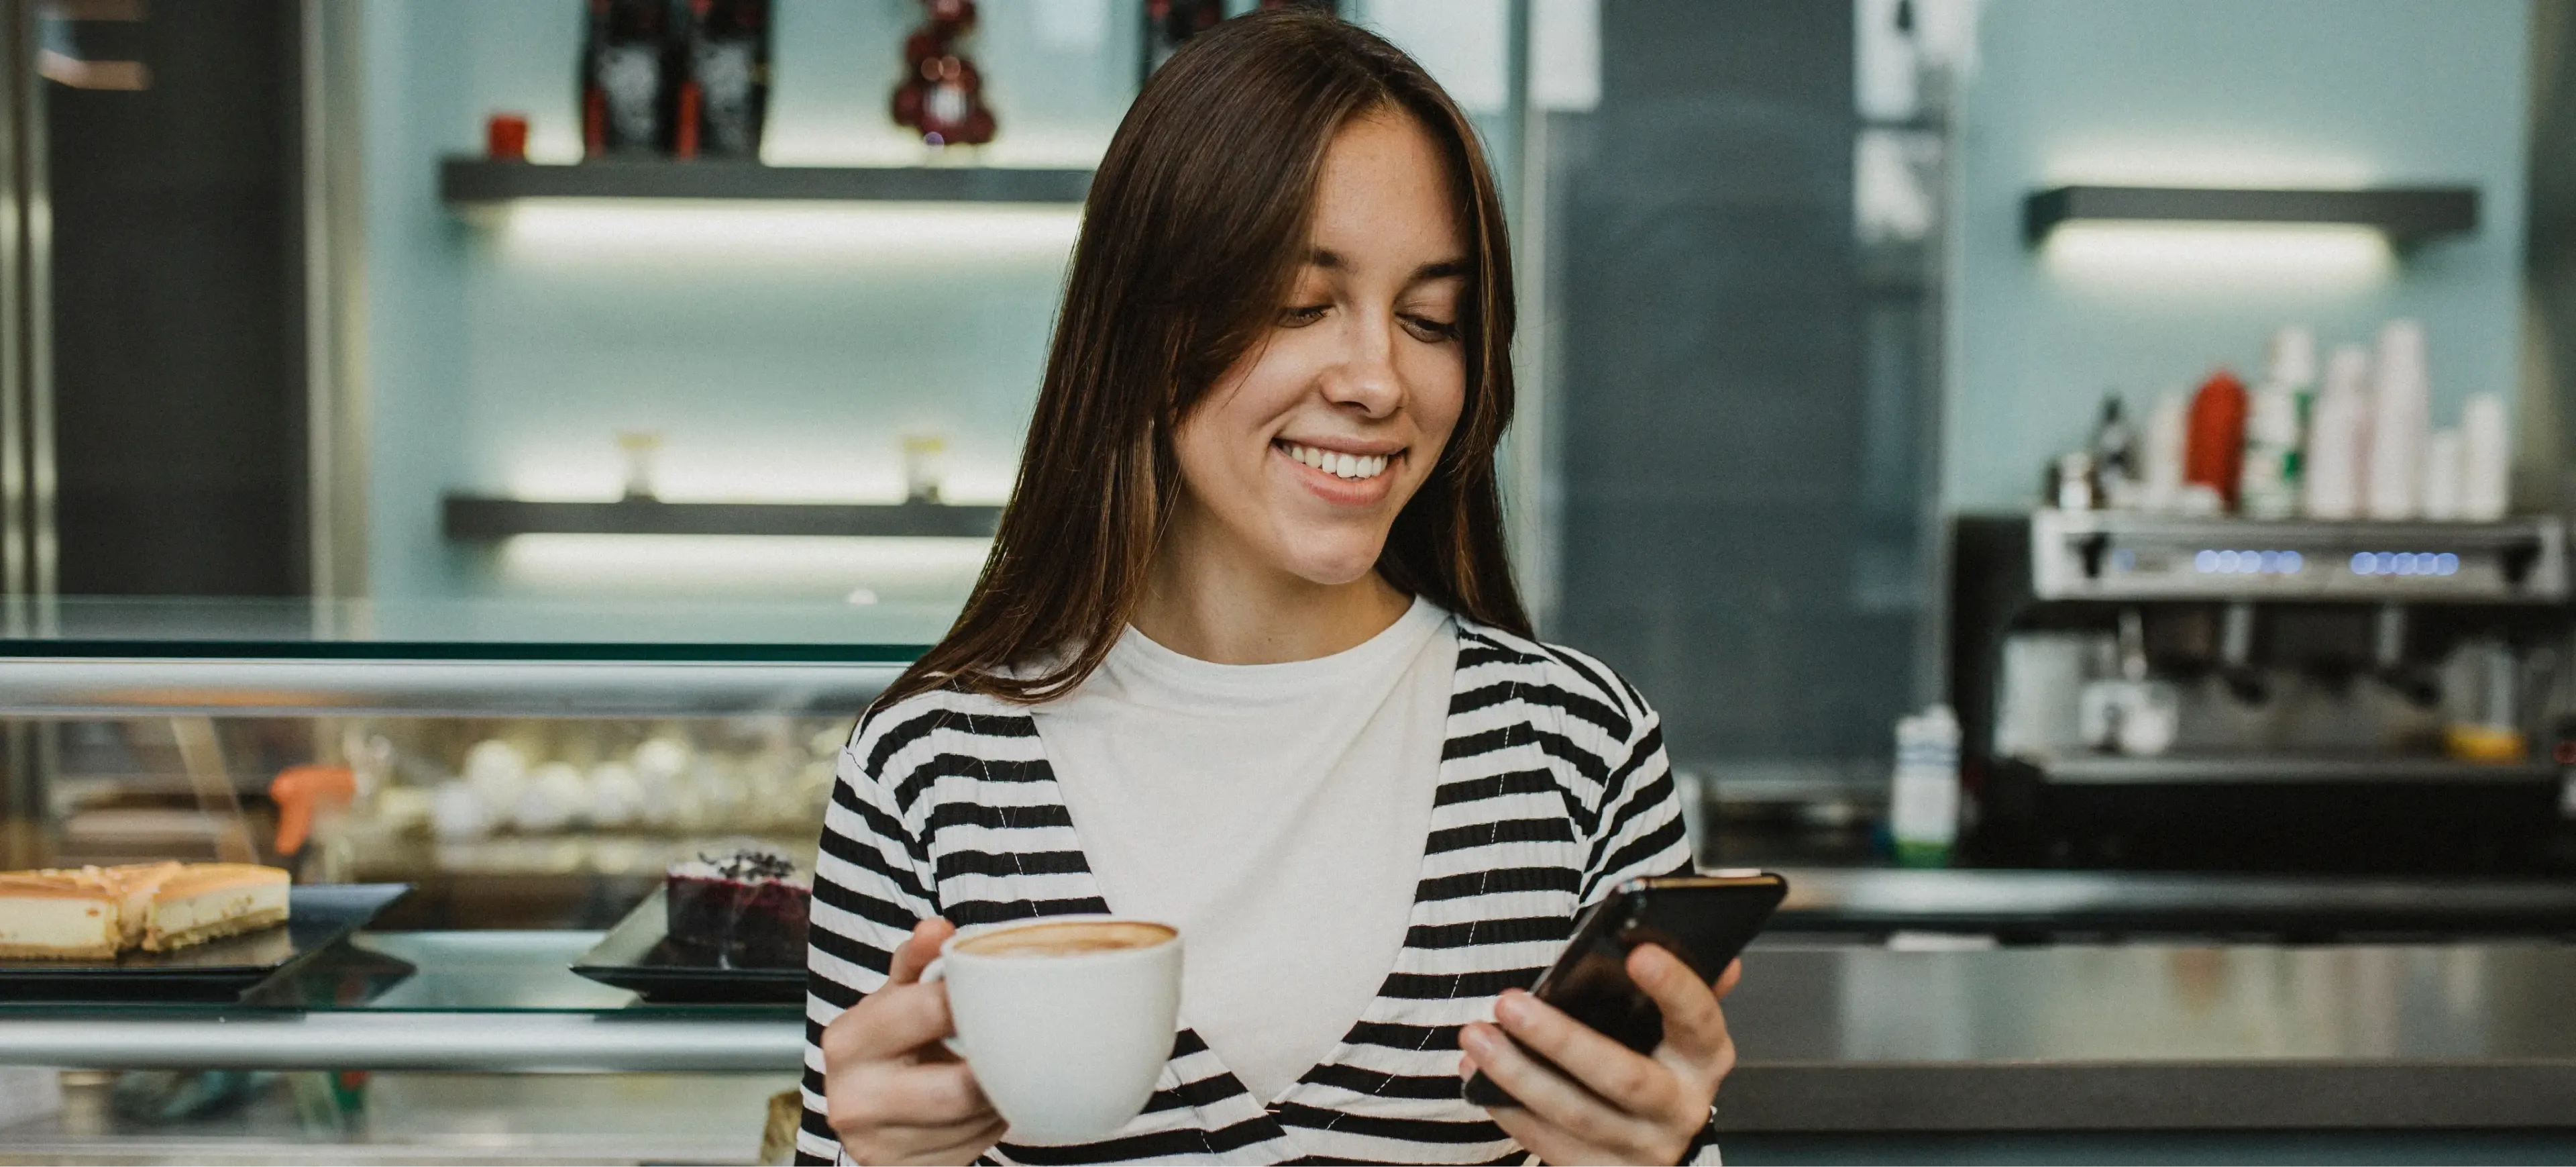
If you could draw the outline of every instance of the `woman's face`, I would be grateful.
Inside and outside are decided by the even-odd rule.
[[[1466,357],[1457,331],[1469,264],[1445,165],[1432,139],[1409,114],[1382,111],[1354,119],[1337,133],[1325,154],[1306,254],[1271,330],[1223,375],[1176,430],[1174,443],[1185,488],[1181,520],[1279,570],[1321,585],[1347,584],[1371,572],[1396,515],[1430,475],[1464,405]]]

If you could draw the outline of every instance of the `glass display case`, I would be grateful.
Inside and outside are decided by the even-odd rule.
[[[677,1003],[585,977],[575,969],[657,894],[669,863],[748,841],[810,865],[837,753],[859,710],[946,626],[947,609],[776,603],[676,606],[80,600],[18,606],[0,642],[0,729],[6,739],[9,868],[181,860],[251,861],[292,870],[297,918],[335,893],[390,896],[351,884],[410,886],[369,919],[296,948],[243,992],[0,981],[0,1065],[49,1069],[0,1069],[0,1093],[30,1104],[0,1114],[0,1158],[160,1154],[367,1158],[423,1153],[462,1159],[570,1153],[591,1157],[753,1159],[768,1120],[772,1155],[801,1052],[801,973],[786,969],[766,993]],[[634,634],[678,623],[694,633],[681,643]]]
[[[167,859],[255,861],[290,867],[300,883],[400,882],[415,886],[386,923],[435,929],[607,927],[650,891],[670,863],[726,841],[749,840],[810,861],[836,755],[857,713],[945,624],[944,610],[785,604],[698,605],[687,618],[694,643],[621,640],[621,629],[682,618],[605,604],[558,612],[534,603],[375,605],[297,601],[61,601],[23,618],[19,634],[0,641],[0,715],[7,716],[11,867],[102,865]]]

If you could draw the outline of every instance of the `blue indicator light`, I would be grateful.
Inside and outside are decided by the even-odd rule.
[[[2113,551],[2111,559],[2115,570],[2125,572],[2134,570],[2136,562],[2136,556],[2133,550],[2126,548],[2120,548]]]
[[[2378,552],[2374,556],[2376,574],[2386,575],[2398,573],[2397,561],[2399,556],[2388,552]]]
[[[2299,574],[2303,569],[2303,557],[2301,553],[2295,550],[2281,552],[2279,571],[2283,574]]]
[[[2201,573],[2214,573],[2220,571],[2219,561],[2220,553],[2215,550],[2205,550],[2198,551],[2194,557],[2194,568]]]
[[[2436,574],[2444,576],[2451,576],[2458,572],[2460,565],[2459,557],[2453,553],[2441,553],[2436,558]]]
[[[2376,573],[2375,558],[2370,552],[2357,552],[2351,558],[2349,566],[2351,571],[2357,575],[2371,575]]]

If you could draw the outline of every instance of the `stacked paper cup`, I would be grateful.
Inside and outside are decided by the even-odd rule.
[[[2401,520],[2415,518],[2421,511],[2429,421],[2429,401],[2423,329],[2417,320],[2402,319],[2389,322],[2380,332],[2374,378],[2369,461],[2367,469],[2366,513],[2373,519]]]
[[[2302,511],[2307,517],[2319,519],[2352,519],[2361,514],[2371,443],[2371,409],[2368,353],[2358,345],[2344,345],[2331,355],[2323,387],[2313,406],[2305,458]]]

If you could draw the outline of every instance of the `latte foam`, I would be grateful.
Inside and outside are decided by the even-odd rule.
[[[1152,947],[1172,940],[1178,933],[1167,925],[1130,921],[1065,921],[1053,923],[1038,923],[1006,928],[961,942],[955,950],[962,954],[991,957],[1057,957]]]

